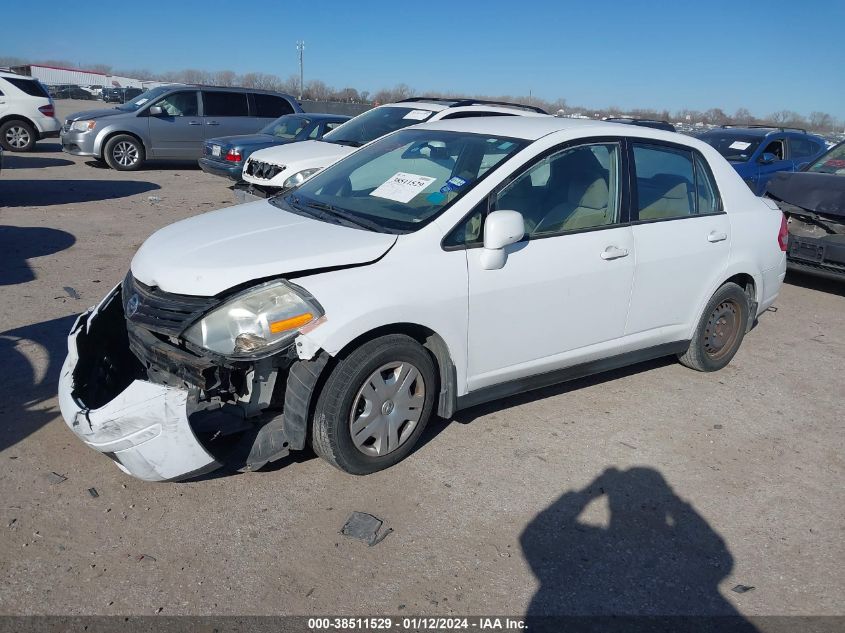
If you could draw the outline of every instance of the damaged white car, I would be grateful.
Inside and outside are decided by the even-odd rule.
[[[281,196],[184,220],[158,231],[139,249],[123,282],[74,324],[60,381],[61,412],[72,432],[130,474],[145,480],[181,480],[225,464],[249,470],[309,446],[332,464],[350,473],[367,474],[392,465],[411,453],[432,414],[448,418],[459,408],[659,356],[676,355],[689,367],[708,372],[727,365],[759,315],[775,302],[785,271],[786,228],[781,212],[753,195],[729,164],[707,144],[668,132],[611,123],[548,118],[498,117],[441,121],[401,130],[375,141]]]

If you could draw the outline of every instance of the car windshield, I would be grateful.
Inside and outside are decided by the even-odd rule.
[[[762,140],[758,137],[748,136],[741,136],[734,134],[706,133],[698,138],[703,141],[714,147],[721,155],[729,161],[740,162],[745,162],[749,160],[756,150]]]
[[[129,102],[116,107],[116,109],[124,111],[136,111],[149,101],[153,100],[167,92],[173,89],[171,86],[162,86],[147,91],[140,94]]]
[[[306,127],[310,124],[310,121],[304,117],[292,115],[284,115],[274,121],[261,130],[262,133],[274,136],[281,139],[293,139]]]
[[[806,171],[832,174],[845,175],[845,143],[841,143],[834,147],[815,162],[808,167]]]
[[[527,144],[524,140],[458,132],[414,129],[401,131],[379,140],[319,173],[289,193],[272,199],[276,205],[296,212],[320,216],[322,211],[323,219],[347,223],[382,232],[404,233],[415,231],[469,191],[488,173]]]
[[[322,141],[358,147],[389,133],[425,121],[435,112],[407,107],[381,106],[368,111],[352,119],[324,136]]]

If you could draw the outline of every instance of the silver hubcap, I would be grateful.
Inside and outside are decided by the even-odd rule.
[[[31,138],[27,129],[20,126],[13,126],[8,128],[5,135],[7,143],[11,146],[17,148],[21,148],[26,147],[30,142]]]
[[[125,167],[133,165],[138,161],[138,150],[135,145],[127,141],[123,141],[116,144],[113,150],[113,156],[115,161],[120,165]]]
[[[370,456],[384,456],[396,450],[407,441],[420,421],[425,400],[425,385],[419,370],[408,362],[394,362],[383,365],[369,376],[354,399],[350,419],[350,431],[354,445],[363,453]]]

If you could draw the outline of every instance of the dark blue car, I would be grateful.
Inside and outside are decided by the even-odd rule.
[[[199,165],[205,172],[239,181],[246,160],[252,152],[269,147],[305,140],[319,140],[325,134],[348,120],[348,116],[325,114],[304,113],[283,115],[265,127],[256,134],[222,137],[206,140],[204,144],[203,155],[199,160]]]
[[[799,171],[826,151],[825,139],[797,128],[779,128],[764,126],[749,126],[743,127],[723,126],[704,133],[698,137],[712,146],[728,160],[751,189],[758,196],[763,194],[769,181],[775,173],[783,171]]]

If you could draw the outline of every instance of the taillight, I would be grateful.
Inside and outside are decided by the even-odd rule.
[[[49,104],[44,106],[39,107],[38,110],[43,114],[48,117],[55,117],[55,112],[53,104]]]
[[[234,149],[230,149],[227,154],[225,158],[226,161],[235,162],[239,162],[242,160],[242,156],[239,150]]]
[[[778,235],[778,242],[780,249],[785,253],[788,249],[788,226],[786,216],[782,213],[782,219],[781,224]]]

